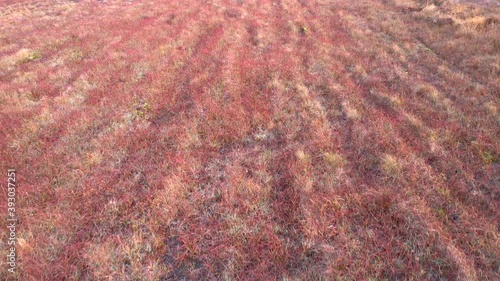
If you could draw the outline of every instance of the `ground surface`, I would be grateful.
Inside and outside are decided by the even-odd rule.
[[[481,5],[443,1],[347,0],[67,1],[18,1],[0,0],[0,82],[1,168],[16,167],[18,176],[17,211],[20,218],[17,233],[18,266],[16,278],[7,273],[5,259],[0,259],[0,279],[43,280],[500,280],[499,138],[500,48],[498,25],[498,1],[480,1]],[[2,253],[7,253],[7,232],[1,229]],[[6,192],[1,192],[1,202],[6,202]]]

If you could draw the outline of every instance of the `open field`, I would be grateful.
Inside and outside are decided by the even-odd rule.
[[[41,0],[0,0],[0,166],[4,188],[7,168],[17,169],[16,211],[19,218],[16,235],[17,266],[15,275],[7,271],[8,231],[2,225],[1,236],[0,280],[500,280],[500,6],[498,1],[397,0],[141,0]],[[7,190],[0,193],[2,224],[7,220]]]

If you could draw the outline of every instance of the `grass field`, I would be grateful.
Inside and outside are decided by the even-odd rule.
[[[17,169],[16,210],[19,220],[16,230],[16,274],[7,271],[8,235],[7,188],[1,192],[0,280],[491,280],[500,280],[500,8],[499,1],[397,0],[101,0],[0,0],[0,163],[2,187],[6,186],[8,168]]]

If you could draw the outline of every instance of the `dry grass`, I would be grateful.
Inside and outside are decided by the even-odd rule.
[[[15,166],[19,177],[18,275],[12,276],[1,269],[1,280],[489,280],[500,280],[499,191],[500,118],[498,112],[500,99],[499,8],[482,2],[399,0],[354,1],[340,0],[286,1],[282,0],[138,1],[53,1],[9,0],[0,2],[0,110],[2,171]],[[2,231],[0,249],[5,253],[7,232]],[[0,267],[8,268],[3,258]]]

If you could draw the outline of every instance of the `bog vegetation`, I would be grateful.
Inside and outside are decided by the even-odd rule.
[[[6,0],[0,2],[0,169],[16,167],[18,179],[18,270],[15,276],[0,269],[0,279],[39,280],[500,280],[500,162],[500,102],[499,7],[491,1],[350,0],[213,0],[203,1],[105,0],[56,1]],[[0,268],[7,268],[6,259],[0,258]],[[1,241],[6,241],[8,232],[1,230]],[[8,245],[1,243],[1,252],[6,254]]]

